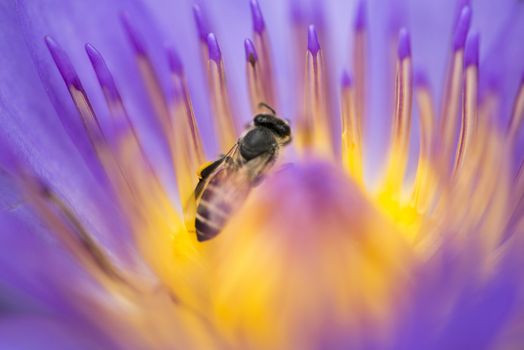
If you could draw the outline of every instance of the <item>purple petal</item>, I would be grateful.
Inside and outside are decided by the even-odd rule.
[[[101,243],[114,253],[116,258],[125,259],[126,251],[130,248],[127,233],[127,227],[116,207],[114,199],[107,188],[102,187],[107,184],[100,181],[100,171],[93,155],[87,152],[83,154],[92,158],[84,157],[77,150],[78,144],[88,145],[77,113],[71,102],[62,80],[43,39],[45,34],[30,26],[21,26],[17,18],[4,16],[8,13],[23,13],[23,9],[16,11],[13,7],[11,11],[1,11],[0,25],[4,40],[0,41],[1,50],[10,54],[0,56],[0,64],[3,68],[0,72],[2,83],[0,87],[0,105],[2,105],[0,137],[5,145],[10,148],[21,164],[35,172],[50,185],[65,200],[89,232],[99,239]],[[59,116],[71,121],[71,135],[77,133],[78,137],[73,139],[65,132]],[[37,42],[32,42],[28,34],[37,36]],[[61,18],[59,13],[55,13],[53,18],[57,21]],[[36,50],[40,53],[41,58],[35,61]],[[39,13],[39,18],[45,17],[45,11]],[[114,236],[114,232],[119,232],[121,237]],[[27,41],[37,46],[26,45]],[[36,49],[31,52],[28,47]],[[31,32],[32,28],[39,33]]]
[[[83,350],[106,349],[110,346],[114,346],[99,340],[91,334],[82,329],[72,326],[68,320],[54,320],[42,315],[35,315],[31,316],[23,315],[18,316],[4,317],[0,321],[0,349],[38,350],[51,349],[74,349]]]

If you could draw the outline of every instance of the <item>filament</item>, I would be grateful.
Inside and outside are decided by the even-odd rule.
[[[235,144],[239,130],[232,116],[225,78],[222,56],[218,43],[214,34],[210,33],[208,36],[208,74],[211,85],[211,94],[213,105],[213,109],[215,113],[215,124],[219,143],[221,151],[225,153],[228,150]]]
[[[305,16],[299,0],[289,0],[289,15],[291,24],[292,48],[292,60],[294,63],[291,68],[293,71],[293,79],[296,81],[295,86],[300,87],[304,86],[304,77],[305,57],[303,53],[303,48],[307,46],[307,38],[303,35],[306,27],[305,24]],[[293,102],[294,110],[298,124],[303,123],[305,108],[304,97],[304,93],[301,91],[292,91]],[[302,142],[300,136],[295,140]]]
[[[125,173],[128,175],[135,173],[137,157],[141,165],[140,171],[147,169],[153,172],[152,167],[141,145],[123,102],[120,94],[114,82],[113,77],[100,53],[92,46],[92,45],[86,44],[86,50],[96,74],[110,112],[112,119],[112,127],[111,136],[109,140],[114,153]],[[125,159],[130,156],[133,159]],[[155,174],[155,181],[158,182]]]
[[[467,158],[475,132],[477,121],[477,110],[478,100],[477,95],[478,91],[478,47],[479,43],[478,36],[474,36],[468,43],[466,50],[466,66],[464,87],[462,107],[463,106],[461,127],[454,169],[454,173],[460,169],[463,165],[464,159]]]
[[[398,55],[395,96],[395,109],[392,130],[392,138],[390,151],[389,164],[386,174],[385,187],[387,191],[392,191],[397,194],[401,189],[407,163],[411,123],[412,105],[412,87],[411,56],[409,36],[406,30],[402,29],[400,33],[398,51]]]
[[[66,54],[58,44],[50,37],[45,37],[46,43],[57,66],[79,113],[85,130],[93,147],[100,153],[102,146],[106,141],[101,129],[99,122],[90,104],[84,89],[70,61]]]
[[[434,105],[430,91],[424,77],[418,76],[415,92],[415,99],[418,105],[420,120],[420,134],[419,157],[412,198],[413,203],[418,212],[424,212],[428,209],[433,187],[431,183],[431,179],[432,173],[431,169],[432,161],[432,137],[434,130],[435,119],[434,110]]]
[[[122,196],[121,201],[123,205],[128,207],[136,216],[138,208],[134,204],[140,206],[143,202],[143,197],[151,195],[151,189],[154,187],[160,188],[161,184],[142,148],[135,130],[128,116],[127,112],[112,76],[104,60],[98,51],[92,45],[86,44],[86,51],[89,57],[98,79],[111,115],[111,133],[108,140],[113,158],[116,160],[116,167],[111,164],[103,164],[109,170],[118,171],[123,181],[118,183],[119,176],[110,176],[114,186],[117,186],[117,193]],[[147,171],[148,178],[151,173],[153,181],[141,181]],[[140,164],[137,168],[137,163]]]
[[[169,114],[168,105],[161,85],[150,58],[147,53],[144,45],[138,33],[127,16],[123,16],[122,19],[124,27],[135,52],[137,64],[151,101],[153,108],[162,128],[165,139],[170,143],[170,139],[168,133],[171,128]]]
[[[356,18],[355,21],[353,53],[353,68],[355,80],[355,102],[356,116],[360,121],[364,120],[365,116],[366,92],[366,71],[367,67],[366,42],[367,37],[366,24],[366,16],[365,1],[360,1],[358,5]]]
[[[253,23],[254,39],[254,45],[260,53],[260,57],[258,59],[259,65],[259,69],[262,74],[259,78],[264,91],[264,100],[259,100],[259,102],[265,102],[272,106],[276,105],[274,84],[275,84],[272,64],[269,40],[266,32],[265,23],[259,4],[257,0],[251,0],[250,5]]]
[[[523,77],[514,103],[510,121],[508,125],[507,131],[508,141],[511,146],[514,146],[518,133],[521,128],[524,117],[524,77]]]
[[[247,38],[244,43],[246,58],[246,69],[249,93],[251,105],[251,109],[253,116],[257,113],[260,102],[264,101],[268,101],[262,82],[263,79],[259,65],[258,56],[254,45],[252,41]]]
[[[26,173],[18,178],[23,183],[22,188],[24,188],[33,205],[39,214],[61,242],[70,252],[76,258],[99,280],[107,282],[119,282],[128,287],[134,288],[122,274],[122,271],[117,269],[112,263],[110,258],[100,247],[89,233],[85,229],[76,217],[63,201],[44,183],[35,177]]]
[[[471,19],[471,11],[467,5],[462,9],[457,26],[454,41],[453,52],[450,69],[448,73],[446,86],[444,90],[444,95],[441,108],[439,138],[441,143],[440,162],[446,176],[450,165],[449,160],[451,157],[456,135],[460,96],[462,82],[464,51],[464,46]]]
[[[198,4],[193,4],[193,15],[198,36],[200,54],[201,66],[203,67],[207,67],[208,56],[207,37],[210,32],[211,32],[210,28],[210,24],[205,14],[201,8]]]
[[[513,196],[514,210],[515,213],[519,211],[515,210],[522,205],[522,201],[524,197],[524,162],[521,162],[513,183],[514,185],[514,192]]]
[[[177,218],[170,204],[163,200],[165,190],[142,147],[111,74],[104,60],[98,51],[92,46],[88,44],[86,50],[93,66],[106,100],[112,118],[112,134],[110,138],[113,158],[117,161],[115,166],[110,158],[103,166],[112,172],[110,178],[115,189],[121,204],[126,210],[128,218],[133,224],[133,233],[138,243],[143,237],[143,230],[152,224],[152,219],[155,215],[171,217],[174,222]],[[153,201],[155,205],[153,209],[151,205]]]
[[[318,37],[314,26],[310,26],[308,33],[308,49],[306,55],[305,97],[304,100],[305,106],[304,115],[302,119],[300,135],[301,146],[306,149],[313,149],[317,151],[322,155],[331,156],[333,151],[331,143],[330,128],[328,114],[326,110],[326,97],[324,96],[325,88],[322,52],[318,41]]]
[[[114,160],[115,155],[110,148],[106,136],[103,131],[79,78],[67,55],[52,37],[45,37],[46,43],[56,65],[60,72],[81,119],[84,129],[93,148],[96,153],[97,157],[114,189],[123,190],[128,193],[133,192],[130,184],[126,181],[122,171]]]
[[[168,48],[168,55],[171,71],[171,80],[175,91],[170,108],[172,117],[173,131],[172,129],[174,143],[173,158],[176,177],[179,191],[180,201],[185,207],[183,208],[185,216],[190,216],[188,203],[191,199],[193,190],[198,180],[197,171],[205,161],[200,133],[196,122],[183,68],[177,53],[173,48]]]
[[[344,73],[342,79],[341,97],[342,137],[342,154],[343,164],[345,168],[354,179],[360,184],[362,184],[363,178],[362,147],[361,136],[362,134],[360,120],[356,111],[356,90],[352,85],[351,79],[347,73]]]

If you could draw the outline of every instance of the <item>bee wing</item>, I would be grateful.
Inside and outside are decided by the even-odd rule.
[[[236,144],[225,154],[218,159],[203,166],[198,174],[199,180],[190,198],[186,200],[183,207],[184,219],[187,229],[191,232],[195,232],[194,223],[196,212],[198,199],[202,194],[208,182],[219,172],[225,168],[230,166],[228,160],[237,156],[238,150],[238,143],[234,143]]]
[[[206,166],[201,169],[199,173],[199,182],[195,188],[194,195],[194,199],[197,199],[201,195],[203,190],[208,182],[213,176],[215,174],[226,167],[230,167],[230,160],[236,159],[239,151],[238,143],[237,143],[224,155],[223,155],[218,159],[210,163]]]
[[[203,193],[199,199],[205,201],[211,206],[224,209],[228,213],[241,204],[252,187],[257,181],[271,163],[273,159],[273,155],[267,154],[255,158],[241,165],[225,161],[221,167],[210,177],[206,187],[209,191]]]
[[[210,239],[220,232],[231,216],[241,207],[253,186],[273,160],[273,154],[265,154],[244,163],[240,164],[233,161],[224,161],[223,166],[211,175],[201,195],[198,199],[198,205],[196,215],[196,228],[199,241]]]
[[[199,175],[199,180],[195,188],[193,196],[196,200],[201,194],[205,184],[209,178],[224,162],[226,156],[224,156],[216,160],[205,165],[199,172],[198,177]]]
[[[258,184],[268,168],[271,166],[275,159],[275,153],[266,153],[255,158],[246,163],[241,170],[245,173],[242,176],[246,177],[251,186],[254,186]]]

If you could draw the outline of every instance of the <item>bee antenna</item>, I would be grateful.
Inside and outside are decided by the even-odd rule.
[[[270,106],[266,103],[265,102],[261,102],[258,104],[258,108],[265,108],[272,112],[272,114],[276,115],[276,111]]]

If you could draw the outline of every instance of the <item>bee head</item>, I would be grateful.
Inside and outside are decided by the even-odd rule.
[[[264,127],[270,130],[280,138],[285,139],[290,138],[291,134],[291,130],[289,124],[285,121],[273,115],[269,114],[257,114],[254,119],[254,126]]]

